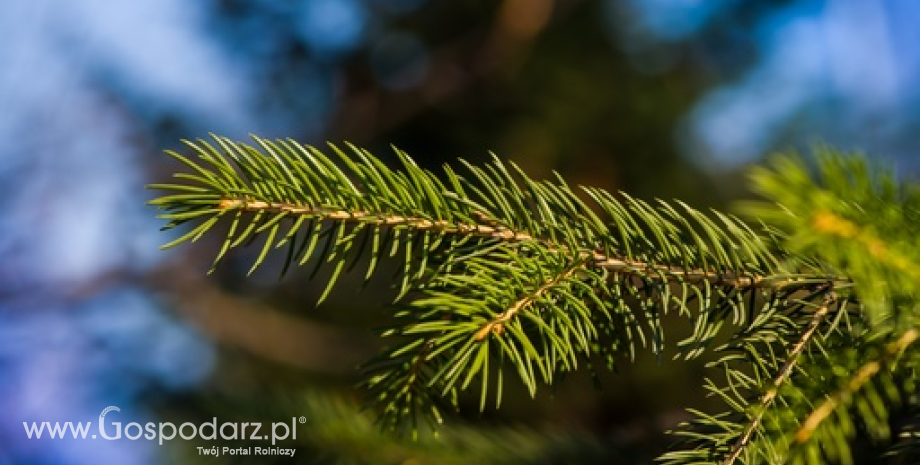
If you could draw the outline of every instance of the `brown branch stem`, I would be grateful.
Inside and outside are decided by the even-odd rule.
[[[584,263],[581,262],[548,280],[537,289],[516,301],[503,312],[481,328],[475,335],[475,340],[480,341],[487,337],[489,333],[494,332],[500,335],[503,331],[504,324],[511,320],[516,314],[524,310],[543,295],[553,286],[568,278],[578,270],[584,267]]]
[[[519,242],[534,241],[544,243],[553,251],[559,248],[543,240],[485,220],[488,224],[470,224],[364,211],[349,211],[278,202],[268,202],[237,198],[224,198],[216,207],[220,209],[234,209],[247,212],[281,213],[286,212],[297,215],[306,215],[334,221],[358,223],[374,226],[407,226],[417,230],[504,240],[508,242]],[[664,276],[691,283],[707,282],[711,285],[741,288],[762,288],[779,289],[796,286],[803,281],[787,277],[779,279],[746,272],[733,271],[717,272],[701,269],[686,269],[682,267],[650,263],[621,257],[608,256],[599,252],[586,250],[580,253],[580,258],[586,260],[586,266],[602,268],[611,273],[623,273],[653,277]],[[832,278],[833,284],[838,287],[849,284],[849,280]]]
[[[773,386],[762,397],[760,403],[760,409],[748,425],[744,432],[735,443],[722,465],[732,465],[738,458],[749,443],[754,433],[759,426],[767,409],[775,399],[781,386],[790,376],[797,362],[799,356],[812,338],[821,322],[828,313],[830,307],[835,301],[832,293],[826,293],[823,305],[813,314],[808,326],[802,334],[798,341],[789,354],[784,365],[773,381]]]
[[[407,217],[396,215],[384,215],[361,211],[350,211],[326,209],[279,202],[270,203],[262,201],[250,201],[235,199],[224,199],[217,206],[221,209],[236,209],[241,211],[252,212],[278,213],[289,212],[293,214],[306,215],[336,221],[362,223],[373,226],[393,226],[404,225],[420,230],[456,234],[469,235],[486,238],[497,238],[512,242],[526,241],[534,239],[529,235],[515,232],[507,228],[497,226],[474,224],[453,223],[443,220],[431,220],[423,218]]]

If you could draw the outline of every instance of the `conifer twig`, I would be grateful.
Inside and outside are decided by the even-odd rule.
[[[533,239],[529,234],[517,233],[505,227],[476,224],[455,223],[443,220],[431,220],[423,218],[394,215],[383,215],[375,213],[362,211],[349,211],[311,207],[287,203],[256,201],[240,199],[223,199],[218,205],[218,209],[235,209],[248,212],[280,213],[285,212],[296,214],[321,217],[325,219],[343,222],[361,223],[374,226],[390,226],[405,225],[419,230],[437,232],[448,234],[457,234],[468,235],[485,238],[494,238],[514,242],[529,240]]]
[[[224,198],[217,205],[217,209],[274,214],[286,212],[340,222],[357,223],[374,226],[408,226],[418,230],[446,234],[454,234],[514,242],[536,241],[548,246],[552,250],[556,249],[553,245],[524,233],[514,231],[480,215],[479,220],[488,224],[472,224],[364,211],[349,211],[278,202],[268,202],[239,198]],[[792,279],[772,279],[766,276],[750,273],[742,273],[733,271],[717,272],[700,269],[687,269],[677,266],[657,265],[642,261],[610,256],[597,252],[580,252],[581,259],[589,259],[585,266],[603,269],[612,273],[620,272],[653,277],[665,276],[691,283],[708,283],[714,285],[741,288],[764,288],[781,289],[797,285],[799,281]],[[849,280],[831,278],[840,286]]]
[[[551,288],[572,275],[578,270],[585,266],[580,262],[563,272],[551,278],[540,287],[529,294],[516,301],[504,311],[476,332],[475,337],[475,341],[480,341],[487,337],[490,332],[501,334],[505,323],[509,321],[518,313],[524,310],[531,304],[537,300]]]
[[[776,398],[780,387],[790,376],[797,362],[799,356],[815,334],[818,327],[828,313],[830,307],[837,299],[829,289],[825,294],[822,306],[813,314],[809,324],[789,354],[784,365],[773,381],[773,386],[761,398],[759,411],[755,415],[736,442],[724,461],[722,465],[732,465],[744,451],[745,447],[749,444],[754,433],[759,426],[766,411]],[[830,289],[831,284],[825,286]]]

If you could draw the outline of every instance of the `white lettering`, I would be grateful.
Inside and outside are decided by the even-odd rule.
[[[141,425],[137,423],[133,422],[126,425],[124,431],[125,437],[131,440],[136,440],[140,438],[143,432]],[[137,427],[138,433],[133,437],[129,434],[128,430],[132,425]]]
[[[171,422],[159,423],[159,445],[162,445],[164,439],[171,440],[175,437],[176,433],[176,429],[174,425]],[[169,437],[165,437],[163,433],[164,427],[168,425],[172,429],[172,433]]]
[[[282,440],[287,439],[290,434],[290,430],[287,424],[282,422],[276,422],[278,423],[273,423],[272,428],[272,445],[275,445],[276,438]],[[276,431],[279,426],[284,427],[286,433],[282,436],[278,436]]]

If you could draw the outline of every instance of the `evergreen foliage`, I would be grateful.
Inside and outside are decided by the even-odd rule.
[[[674,431],[680,442],[660,459],[665,464],[777,464],[864,463],[868,456],[882,463],[916,463],[916,385],[920,249],[913,244],[920,230],[920,196],[914,187],[899,185],[891,173],[871,167],[862,157],[821,149],[816,177],[803,160],[783,156],[753,174],[754,187],[767,199],[742,206],[757,228],[728,213],[698,211],[680,202],[648,202],[594,188],[570,186],[557,176],[552,182],[532,179],[516,166],[496,159],[484,166],[446,167],[437,175],[419,167],[398,149],[399,168],[391,168],[363,149],[330,145],[326,152],[288,140],[274,142],[256,138],[252,146],[215,136],[213,141],[186,142],[198,159],[169,153],[187,166],[174,183],[150,185],[166,194],[150,202],[162,210],[167,230],[191,221],[197,224],[164,248],[199,239],[225,218],[229,221],[215,264],[231,249],[262,240],[252,271],[271,253],[285,253],[283,273],[295,264],[332,270],[321,302],[342,274],[368,256],[365,278],[372,278],[381,260],[401,261],[400,292],[390,326],[382,333],[392,344],[366,365],[365,388],[379,422],[387,429],[417,433],[426,421],[436,427],[465,391],[478,393],[481,409],[500,406],[506,376],[517,377],[532,394],[570,371],[630,360],[642,349],[661,356],[666,347],[685,360],[711,351],[714,376],[705,387],[726,404],[723,412],[694,412],[696,418]],[[692,321],[692,334],[672,341],[661,320],[670,312]]]

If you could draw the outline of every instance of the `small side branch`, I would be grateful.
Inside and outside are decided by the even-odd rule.
[[[809,324],[789,354],[785,363],[773,381],[773,386],[762,396],[759,410],[750,422],[742,435],[738,439],[724,461],[722,465],[732,465],[741,455],[752,439],[754,433],[760,425],[764,415],[777,396],[780,386],[788,380],[791,375],[801,353],[811,340],[822,322],[828,313],[831,306],[837,300],[832,292],[826,292],[822,306],[813,314]]]
[[[476,341],[480,341],[484,339],[492,332],[500,335],[503,331],[504,325],[518,314],[536,301],[554,286],[558,284],[571,276],[578,270],[584,267],[584,263],[579,263],[571,267],[542,284],[539,288],[516,301],[503,312],[496,317],[477,331],[474,337]]]

